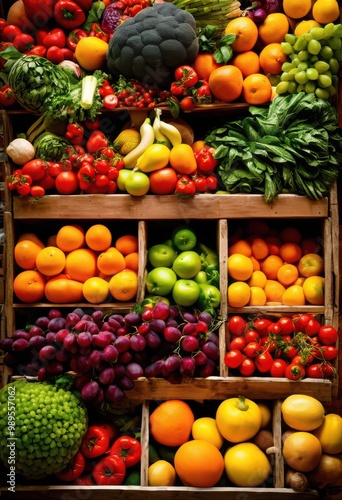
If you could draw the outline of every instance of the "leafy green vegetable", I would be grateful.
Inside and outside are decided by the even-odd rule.
[[[236,40],[236,35],[232,34],[222,35],[222,31],[216,26],[212,25],[208,25],[200,29],[198,36],[199,46],[201,52],[213,53],[213,57],[217,63],[227,63],[233,56],[233,50],[231,45]]]
[[[36,138],[33,143],[36,153],[36,157],[45,160],[57,161],[64,157],[66,153],[66,149],[70,146],[70,143],[64,138],[50,132],[44,132]]]
[[[285,96],[277,96],[268,107],[250,106],[249,111],[251,116],[225,123],[217,128],[210,131],[205,139],[206,143],[216,148],[215,157],[220,160],[218,172],[228,192],[235,193],[241,192],[263,194],[266,202],[270,202],[281,193],[290,193],[307,196],[311,199],[319,199],[328,195],[332,185],[337,178],[342,160],[342,141],[341,132],[338,126],[336,109],[329,101],[317,98],[314,94],[302,93]]]

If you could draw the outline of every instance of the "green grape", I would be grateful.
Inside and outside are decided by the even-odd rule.
[[[333,52],[333,56],[338,62],[342,62],[342,51],[340,50],[336,50]]]
[[[292,75],[296,75],[300,70],[299,68],[294,68],[292,69],[288,72],[288,73]]]
[[[309,34],[312,35],[313,39],[318,40],[322,40],[325,36],[325,31],[323,27],[315,27],[310,29]]]
[[[319,75],[318,71],[316,69],[311,67],[307,69],[306,74],[309,80],[317,80]]]
[[[315,90],[315,96],[321,99],[328,100],[330,96],[328,91],[319,87],[318,86]]]
[[[309,62],[313,65],[315,62],[319,61],[319,58],[315,55],[311,55],[309,58]]]
[[[342,24],[336,24],[335,26],[335,30],[333,34],[333,36],[342,37]]]
[[[303,70],[296,73],[294,77],[296,82],[300,84],[305,84],[308,80],[308,79],[306,71]]]
[[[287,72],[293,69],[294,67],[294,65],[292,63],[288,62],[284,62],[282,65],[281,70],[285,72]]]
[[[301,62],[299,58],[297,57],[292,58],[290,55],[291,59],[291,62],[293,66],[297,67],[300,62]]]
[[[293,94],[297,92],[297,84],[294,82],[289,82],[288,85],[288,92],[291,94]]]
[[[321,45],[319,41],[314,39],[307,44],[307,49],[310,54],[317,55],[320,53],[321,49]]]
[[[287,42],[281,42],[281,46],[283,53],[287,55],[291,55],[294,51],[293,52],[293,48],[291,44]]]
[[[285,42],[289,43],[290,45],[294,45],[297,39],[297,37],[293,34],[287,33],[289,34],[286,34],[284,38]]]
[[[304,35],[301,35],[297,40],[294,45],[293,47],[294,51],[298,52],[302,50],[305,50],[308,44],[308,42],[309,41],[305,40]]]
[[[330,70],[333,75],[337,75],[339,71],[339,65],[338,61],[334,58],[332,58],[329,60],[329,64]]]
[[[308,58],[309,54],[307,50],[302,50],[298,52],[298,57],[300,60],[301,61],[306,61]]]
[[[301,35],[304,39],[307,42],[311,41],[314,37],[313,36],[310,32],[310,31],[306,33],[305,33],[302,35]]]
[[[326,88],[332,85],[332,81],[331,77],[325,74],[320,74],[318,78],[318,83],[319,87],[324,88]]]
[[[306,62],[303,61],[296,67],[300,70],[307,70],[309,66],[310,65]]]
[[[336,27],[334,23],[331,22],[331,23],[326,24],[323,29],[324,29],[324,38],[329,38],[334,36],[335,35],[335,31]]]
[[[328,46],[333,50],[340,50],[342,46],[342,42],[340,37],[333,37],[328,40]]]
[[[305,84],[304,89],[304,91],[309,94],[310,93],[314,93],[316,89],[316,85],[313,81],[309,81]]]
[[[305,85],[301,84],[300,83],[297,87],[297,93],[304,92],[305,90]]]
[[[279,94],[283,94],[288,92],[289,82],[283,81],[279,83],[278,84],[276,87],[276,93]]]
[[[323,73],[327,71],[330,67],[328,63],[324,61],[316,61],[318,62],[314,63],[314,67],[318,72],[319,73]]]
[[[282,73],[282,74],[280,78],[280,81],[293,81],[295,77],[294,75],[287,72],[286,72]]]
[[[274,75],[270,74],[269,73],[268,78],[272,86],[276,86],[281,80],[279,75]]]
[[[329,93],[330,97],[334,97],[332,96],[336,95],[337,91],[336,87],[333,85],[332,85],[326,89]]]
[[[326,46],[322,48],[319,53],[319,57],[323,57],[325,59],[330,59],[333,55],[333,50],[328,46]]]

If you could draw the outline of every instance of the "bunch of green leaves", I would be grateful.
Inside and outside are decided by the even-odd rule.
[[[313,94],[300,93],[283,97],[278,95],[268,107],[254,106],[249,107],[250,116],[237,120],[224,122],[221,126],[210,131],[205,139],[206,143],[216,148],[215,157],[220,160],[218,173],[227,191],[231,193],[248,193],[263,194],[266,202],[270,202],[281,193],[289,193],[307,196],[311,199],[316,200],[328,195],[332,185],[338,176],[342,159],[342,142],[341,131],[338,125],[336,108],[328,101],[319,99]]]
[[[212,25],[208,25],[199,30],[198,37],[200,52],[212,53],[215,60],[218,64],[227,63],[233,56],[233,50],[231,45],[235,40],[237,36],[233,34],[221,35],[221,32],[217,26]]]

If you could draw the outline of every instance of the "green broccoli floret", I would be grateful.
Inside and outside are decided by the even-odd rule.
[[[31,479],[39,479],[58,472],[63,469],[77,452],[87,428],[87,411],[84,405],[72,392],[45,382],[28,382],[24,379],[5,385],[0,392],[0,458],[5,467]]]
[[[199,51],[199,46],[196,28],[196,22],[193,15],[168,2],[156,3],[152,6],[144,9],[135,16],[124,21],[115,31],[110,40],[107,55],[107,67],[113,77],[118,78],[121,74],[128,79],[137,79],[142,80],[147,84],[166,85],[172,80],[174,69],[180,65],[193,63]]]

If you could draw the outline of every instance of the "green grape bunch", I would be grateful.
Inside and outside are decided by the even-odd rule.
[[[281,44],[282,50],[287,57],[287,61],[283,63],[279,81],[276,86],[276,93],[280,95],[287,95],[302,92],[315,94],[317,98],[328,100],[337,93],[339,65],[342,60],[342,24],[329,23],[322,27],[315,27],[298,37],[293,34],[286,34],[284,40]]]

